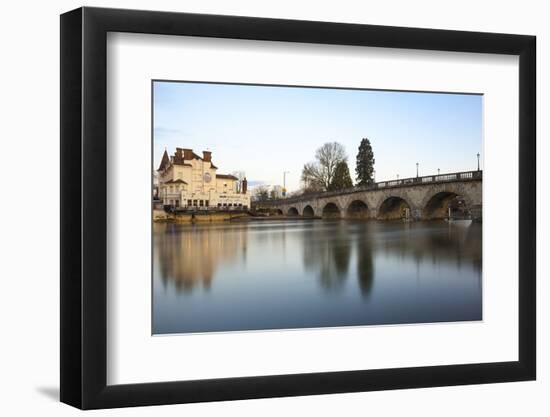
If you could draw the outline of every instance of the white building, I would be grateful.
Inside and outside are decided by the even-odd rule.
[[[274,185],[270,194],[271,194],[270,197],[278,199],[283,197],[283,192],[284,190],[282,186],[278,185]]]
[[[217,174],[217,168],[212,162],[212,152],[203,150],[203,157],[198,156],[191,149],[178,148],[172,157],[165,151],[158,169],[159,185],[159,196],[164,206],[196,208],[200,210],[217,209],[246,209],[250,207],[250,195],[247,189],[247,179],[243,179],[238,188],[239,179],[233,175]]]

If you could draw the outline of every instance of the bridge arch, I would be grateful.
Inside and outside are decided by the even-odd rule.
[[[408,202],[406,198],[399,196],[389,196],[383,200],[379,207],[377,211],[377,218],[383,220],[396,220],[401,219],[408,218],[412,217],[412,205]]]
[[[451,215],[459,216],[468,215],[470,212],[470,204],[463,196],[451,191],[441,191],[434,194],[430,194],[429,198],[422,208],[422,217],[427,220],[434,219],[441,219],[446,218],[449,214],[449,210],[451,211]]]
[[[359,219],[365,219],[369,217],[369,208],[367,204],[362,200],[353,200],[348,206],[346,210],[346,217],[350,218]]]
[[[324,206],[322,210],[322,217],[326,219],[331,219],[340,218],[341,216],[341,211],[339,207],[336,203],[332,202],[327,202]]]
[[[275,209],[275,213],[278,215],[283,215],[283,211],[280,209]]]
[[[477,189],[462,183],[448,183],[444,184],[438,184],[428,188],[423,198],[420,202],[420,208],[425,208],[431,198],[435,195],[439,193],[453,193],[462,197],[469,206],[473,204],[477,201],[479,204],[481,201],[481,193],[477,195]]]
[[[302,213],[303,217],[314,217],[315,215],[315,214],[314,210],[311,205],[310,206],[309,204],[305,206]]]
[[[287,212],[287,216],[293,217],[298,216],[299,216],[299,212],[297,208],[295,207],[290,207]]]

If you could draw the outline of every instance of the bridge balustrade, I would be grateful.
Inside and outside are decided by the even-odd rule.
[[[436,177],[436,181],[443,181],[456,180],[457,178],[457,174],[448,174],[444,175],[440,175]]]

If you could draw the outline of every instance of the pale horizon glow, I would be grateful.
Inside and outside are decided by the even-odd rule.
[[[212,150],[212,160],[222,175],[243,170],[251,185],[263,184],[271,186],[283,184],[283,172],[287,170],[286,185],[289,193],[299,189],[303,164],[314,160],[315,150],[326,142],[336,141],[345,146],[351,176],[355,184],[355,163],[358,147],[363,137],[369,137],[375,157],[376,181],[415,177],[417,161],[420,176],[436,174],[439,167],[441,173],[476,170],[479,152],[481,169],[483,160],[482,137],[483,95],[463,94],[340,89],[155,81],[153,102],[154,120],[154,169],[158,168],[164,149],[172,156],[176,147],[189,148],[202,157],[202,150]]]

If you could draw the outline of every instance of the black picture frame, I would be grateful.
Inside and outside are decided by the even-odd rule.
[[[536,88],[536,38],[532,36],[349,24],[210,15],[95,8],[85,7],[62,14],[61,19],[61,304],[60,312],[61,326],[61,401],[82,409],[89,409],[320,394],[532,380],[536,378],[536,135],[535,127]],[[316,373],[133,384],[108,386],[106,382],[107,368],[107,271],[107,180],[106,41],[108,32],[122,32],[278,41],[515,55],[519,56],[519,305],[519,361]]]

